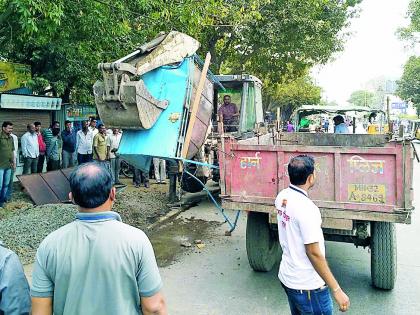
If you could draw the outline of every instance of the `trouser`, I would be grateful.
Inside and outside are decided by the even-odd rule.
[[[149,173],[143,172],[140,169],[134,168],[133,183],[135,185],[140,185],[141,183],[145,183],[143,184],[147,185],[149,184]]]
[[[119,156],[115,158],[110,158],[111,172],[114,184],[117,183],[119,183],[120,162]]]
[[[10,181],[9,184],[5,199],[6,199],[7,202],[11,200],[12,195],[13,191],[13,183],[15,171],[15,169],[11,169]]]
[[[45,154],[40,154],[38,158],[37,169],[37,173],[42,173],[44,168]]]
[[[176,202],[178,199],[176,189],[177,178],[179,173],[179,166],[177,161],[172,159],[171,159],[167,161],[168,166],[169,186],[169,197],[168,195],[169,202]]]
[[[47,171],[52,171],[61,169],[60,168],[60,160],[58,160],[48,159],[47,166]]]
[[[73,167],[75,164],[75,153],[73,152],[69,152],[65,150],[63,150],[62,153],[62,168],[66,168]]]
[[[37,172],[38,164],[38,157],[36,158],[24,157],[23,175],[25,175],[35,173]]]
[[[287,295],[291,312],[292,315],[333,315],[333,304],[329,290],[327,286],[325,285],[321,288],[313,290],[299,290],[291,289],[287,287],[282,284],[283,287]]]
[[[154,172],[157,183],[164,182],[166,178],[166,164],[165,160],[157,158],[153,158],[154,170]]]
[[[81,164],[91,162],[93,159],[93,155],[92,153],[90,154],[78,154],[77,156],[78,164],[81,165]]]
[[[10,184],[11,174],[12,169],[10,168],[0,168],[0,206],[1,208],[6,200],[6,197],[9,185]]]

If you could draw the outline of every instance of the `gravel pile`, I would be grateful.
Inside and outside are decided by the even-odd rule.
[[[13,201],[6,205],[4,209],[0,209],[0,240],[9,248],[16,252],[24,265],[34,262],[35,253],[40,243],[48,234],[64,225],[73,221],[77,210],[76,206],[68,204],[55,204],[38,206],[34,206],[25,194],[18,190],[13,196]],[[150,189],[140,188],[136,188],[129,186],[121,192],[117,194],[117,200],[113,209],[121,215],[123,222],[139,228],[143,230],[147,230],[147,226],[154,222],[161,216],[168,212],[166,192],[167,190],[167,185],[152,185]]]
[[[46,205],[34,207],[34,206],[16,210],[14,214],[0,221],[0,238],[6,246],[16,252],[20,258],[23,264],[32,263],[37,249],[40,243],[49,233],[74,220],[74,216],[77,210],[75,206],[64,204]]]

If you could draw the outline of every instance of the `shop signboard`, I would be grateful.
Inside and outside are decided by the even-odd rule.
[[[95,116],[96,118],[96,107],[87,105],[70,105],[66,106],[66,120],[73,121],[71,122],[77,121],[88,120],[91,116]]]
[[[27,65],[0,61],[0,92],[4,92],[25,87],[27,86],[27,82],[31,79],[31,68]]]

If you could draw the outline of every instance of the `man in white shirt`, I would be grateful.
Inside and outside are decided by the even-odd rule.
[[[76,140],[76,148],[78,164],[81,165],[81,164],[89,162],[93,160],[93,137],[94,137],[92,133],[89,129],[86,121],[82,121],[82,130],[77,131]]]
[[[89,131],[92,132],[94,138],[95,137],[97,133],[98,134],[99,131],[97,127],[96,129],[97,121],[96,119],[92,119],[89,124]]]
[[[24,175],[38,172],[37,171],[39,152],[39,148],[38,137],[36,133],[35,126],[34,124],[27,124],[27,132],[22,136],[21,140],[21,144],[22,152],[24,159],[23,173]]]
[[[117,152],[121,140],[122,134],[120,133],[118,128],[113,128],[112,130],[112,134],[108,135],[107,138],[107,157],[110,161],[111,168],[111,172],[113,179],[113,183],[116,184],[120,184],[119,177],[120,167],[120,163],[119,156]]]
[[[329,288],[341,311],[346,312],[351,304],[348,297],[340,287],[329,268],[325,256],[325,249],[323,233],[321,227],[322,220],[319,208],[308,198],[308,190],[314,186],[315,181],[314,168],[315,164],[312,156],[300,155],[291,159],[287,169],[291,185],[280,192],[275,201],[277,212],[279,239],[283,252],[278,276],[287,294],[292,315],[303,314],[319,314],[328,315],[333,314],[333,307]]]

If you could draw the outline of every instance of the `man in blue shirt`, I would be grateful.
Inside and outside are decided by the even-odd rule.
[[[72,167],[75,165],[75,161],[76,139],[76,131],[74,131],[71,125],[71,121],[66,120],[65,123],[65,129],[61,132],[62,144],[63,142],[62,151],[62,167],[65,168]]]
[[[29,286],[21,264],[17,255],[12,251],[2,246],[0,241],[0,315],[18,315],[29,314],[31,310],[31,303],[29,291]]]
[[[334,124],[334,133],[350,134],[348,133],[350,133],[346,124],[345,124],[343,116],[339,115],[338,115],[333,118]]]

